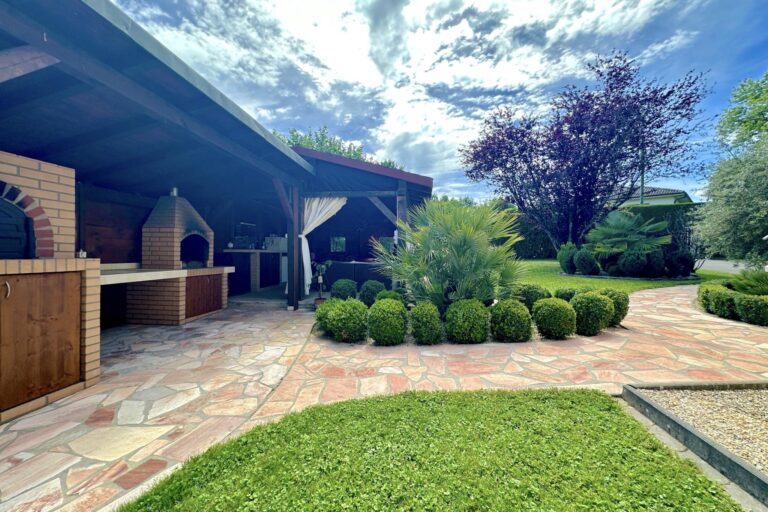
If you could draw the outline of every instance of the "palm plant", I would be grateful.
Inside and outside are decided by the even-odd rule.
[[[371,241],[380,272],[396,281],[404,283],[413,299],[431,301],[443,312],[453,301],[474,297],[489,304],[493,299],[511,295],[511,289],[521,275],[523,267],[515,258],[513,247],[521,238],[517,232],[516,215],[491,204],[474,206],[455,201],[432,200],[410,210],[408,223],[398,222],[398,231],[401,244],[392,252],[377,240]]]
[[[757,269],[753,269],[751,270],[744,270],[737,276],[732,279],[731,282],[734,289],[739,292],[750,295],[768,295],[768,271]]]
[[[613,211],[603,221],[586,234],[587,246],[591,251],[601,256],[608,256],[630,252],[649,253],[658,249],[662,246],[671,243],[672,239],[670,234],[664,234],[668,226],[666,221],[644,220],[638,215],[624,211]]]

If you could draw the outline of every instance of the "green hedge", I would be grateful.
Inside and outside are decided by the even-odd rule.
[[[490,323],[492,336],[498,341],[503,342],[524,342],[530,340],[532,332],[531,316],[529,310],[519,301],[512,299],[506,299],[499,302],[490,308]]]
[[[546,298],[538,301],[534,304],[533,311],[533,319],[541,336],[550,339],[565,339],[566,337],[574,334],[576,329],[576,313],[572,306],[567,302],[558,298]]]
[[[614,314],[614,308],[613,301],[609,298],[596,292],[587,292],[582,294],[578,294],[569,302],[576,313],[576,333],[585,336],[593,336],[598,334],[610,324]]]
[[[335,340],[343,342],[355,342],[365,340],[367,333],[367,319],[368,309],[363,302],[353,298],[349,298],[333,306],[328,314],[327,322]]]
[[[344,300],[351,298],[355,298],[357,294],[357,285],[355,281],[350,279],[340,279],[335,281],[331,287],[331,296],[337,298]]]
[[[488,337],[489,312],[482,302],[476,299],[464,299],[452,303],[448,308],[446,314],[446,323],[445,327],[447,336],[450,341],[458,343],[482,343],[486,341]]]
[[[748,323],[763,326],[768,326],[768,296],[764,295],[760,296],[752,295],[747,295],[739,293],[735,299],[736,312],[741,320]]]
[[[363,284],[360,290],[359,299],[370,308],[377,299],[377,295],[381,292],[386,290],[385,286],[382,282],[375,280],[366,280]]]
[[[402,344],[404,342],[407,328],[407,311],[401,301],[393,299],[384,299],[375,302],[371,307],[368,313],[368,327],[370,336],[377,344],[386,346]]]
[[[768,296],[744,294],[730,289],[723,285],[711,282],[700,285],[697,294],[699,303],[708,312],[723,318],[739,320],[747,323],[764,326],[768,325]]]
[[[411,327],[414,338],[417,344],[426,345],[433,345],[441,342],[443,335],[443,328],[438,309],[432,302],[418,302],[411,311]]]

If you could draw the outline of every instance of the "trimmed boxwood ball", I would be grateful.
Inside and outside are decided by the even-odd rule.
[[[357,295],[357,285],[355,281],[350,279],[340,279],[335,281],[331,287],[331,296],[343,300],[350,298],[355,298]]]
[[[644,253],[633,251],[629,251],[624,253],[619,257],[618,264],[621,274],[625,276],[636,277],[641,277],[645,269],[647,263],[647,259]]]
[[[573,307],[567,302],[558,298],[546,298],[536,302],[533,308],[533,319],[541,336],[545,338],[560,340],[574,334],[576,329],[576,314]]]
[[[560,246],[557,255],[557,259],[563,271],[568,274],[574,274],[576,270],[574,259],[575,253],[577,252],[577,248],[574,244],[569,242]]]
[[[658,249],[647,254],[646,258],[647,258],[645,270],[644,272],[647,277],[655,278],[664,276],[666,270],[663,250]]]
[[[375,301],[386,299],[391,299],[400,301],[404,306],[406,303],[404,294],[399,293],[394,290],[383,290],[376,295]]]
[[[550,292],[545,288],[536,284],[522,284],[513,289],[513,295],[519,297],[521,302],[526,306],[530,312],[536,301],[546,298],[550,298],[551,296]]]
[[[374,303],[371,307],[368,313],[368,321],[369,335],[377,344],[387,346],[402,344],[404,342],[407,328],[407,311],[401,301],[393,299],[382,299]]]
[[[359,299],[369,307],[375,302],[378,294],[386,289],[385,285],[379,281],[375,280],[366,280],[363,284],[360,290]]]
[[[587,292],[585,293],[576,295],[570,302],[576,313],[576,333],[585,336],[593,336],[597,334],[609,325],[614,313],[614,306],[611,299],[596,292]]]
[[[488,331],[489,313],[487,308],[478,299],[464,299],[452,303],[448,308],[446,314],[446,323],[445,327],[448,340],[458,343],[482,343],[486,341],[488,337]]]
[[[433,345],[442,342],[443,329],[439,311],[433,303],[424,301],[426,302],[419,302],[411,309],[411,329],[416,343],[423,345]]]
[[[559,288],[555,290],[554,297],[562,299],[568,302],[577,294],[595,290],[595,288],[590,286],[585,286],[583,287],[571,287]]]
[[[573,259],[576,270],[583,275],[598,275],[600,272],[600,266],[591,251],[586,248],[582,248],[575,253]]]
[[[752,324],[763,326],[768,326],[768,296],[747,295],[739,293],[735,298],[735,305],[739,318],[743,321]]]
[[[695,266],[695,259],[689,251],[682,249],[673,252],[669,254],[665,262],[667,267],[668,273],[670,277],[687,277],[692,273]]]
[[[335,340],[343,342],[355,342],[365,340],[367,333],[367,319],[368,309],[363,302],[353,298],[349,298],[336,304],[331,310],[328,315],[328,325]]]
[[[614,313],[612,318],[608,325],[611,326],[618,326],[628,313],[629,305],[629,295],[625,292],[610,288],[605,288],[597,290],[599,294],[607,297],[612,300],[614,308]]]
[[[332,335],[328,322],[329,315],[332,309],[337,305],[342,302],[340,299],[335,298],[331,298],[322,303],[317,306],[315,316],[319,326],[327,335]]]
[[[490,310],[490,320],[491,332],[494,339],[501,342],[524,342],[530,340],[531,336],[531,316],[527,308],[519,301],[512,299],[505,299],[492,306]]]

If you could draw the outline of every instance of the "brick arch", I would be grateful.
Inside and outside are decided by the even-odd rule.
[[[37,199],[25,192],[19,187],[0,181],[0,199],[10,203],[22,210],[25,215],[32,220],[35,240],[35,256],[38,258],[54,258],[54,236],[53,227],[47,214]]]

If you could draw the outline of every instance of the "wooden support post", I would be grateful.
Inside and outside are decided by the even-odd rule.
[[[397,220],[404,222],[407,222],[408,203],[407,188],[407,184],[403,181],[398,181],[397,202],[396,206],[397,212]]]
[[[291,214],[288,218],[288,278],[288,288],[287,306],[289,310],[297,310],[299,305],[300,289],[300,254],[299,235],[300,231],[299,208],[299,191],[297,186],[292,186],[290,191],[291,201]]]

